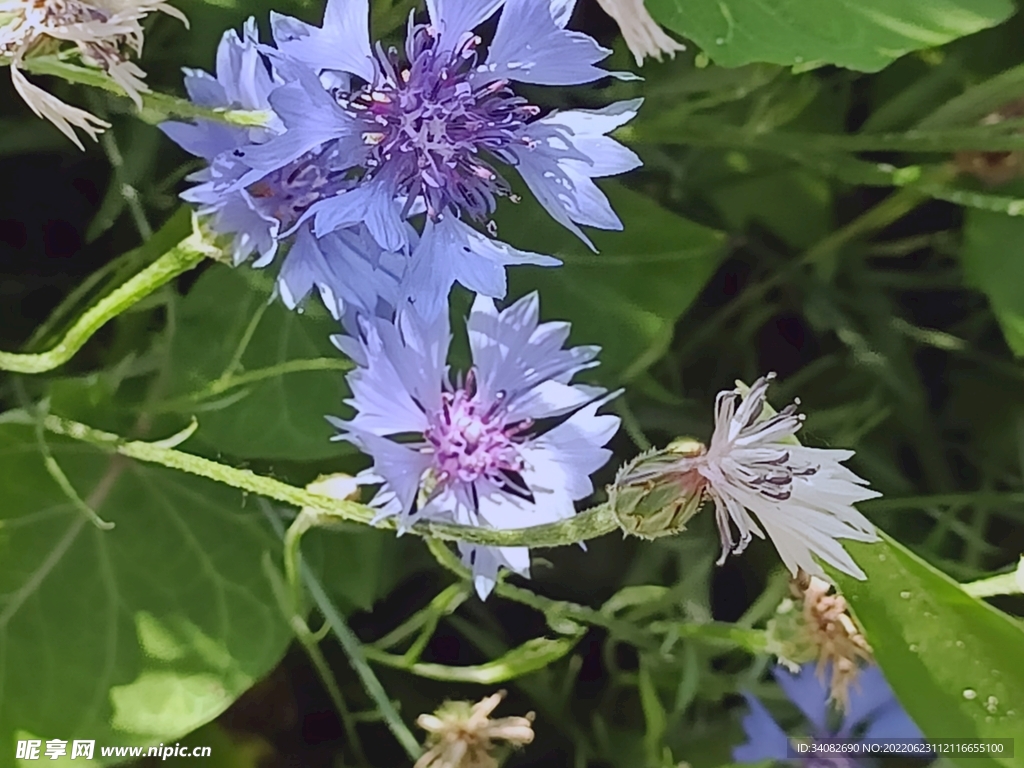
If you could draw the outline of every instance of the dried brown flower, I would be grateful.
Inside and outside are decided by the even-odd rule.
[[[997,186],[1008,182],[1024,174],[1024,153],[1017,151],[981,151],[972,150],[957,152],[954,156],[954,166],[962,173],[971,174],[989,186]],[[1024,117],[1024,100],[1017,100],[1007,104],[983,118],[978,124],[985,126],[996,125],[1010,119]]]
[[[685,50],[685,46],[666,34],[648,12],[642,0],[597,0],[604,11],[616,21],[630,50],[634,56],[638,66],[642,65],[645,56],[651,56],[660,61],[664,53],[673,58],[677,51]]]
[[[128,56],[141,54],[144,39],[141,22],[149,13],[159,11],[178,18],[187,25],[187,20],[180,12],[161,0],[0,0],[0,62],[10,65],[12,82],[17,92],[36,115],[50,121],[82,149],[82,144],[74,129],[78,128],[94,139],[110,124],[86,111],[67,104],[28,80],[22,71],[23,61],[34,55],[60,52],[67,43],[74,44],[85,63],[102,68],[141,107],[141,94],[149,89],[141,79],[146,75]]]
[[[529,713],[524,717],[510,717],[491,719],[490,715],[505,696],[505,691],[500,691],[474,704],[466,701],[446,702],[433,714],[420,715],[416,723],[428,733],[427,750],[415,764],[414,768],[497,768],[498,764],[492,753],[495,741],[503,741],[516,747],[531,743],[534,737],[532,726],[535,714]]]
[[[817,674],[823,675],[827,665],[831,663],[830,699],[844,710],[848,704],[849,686],[854,683],[861,667],[861,662],[872,662],[872,651],[863,634],[850,615],[847,602],[843,596],[835,592],[832,585],[814,576],[809,576],[801,571],[791,582],[791,589],[795,597],[802,600],[804,627],[811,645],[817,650]]]

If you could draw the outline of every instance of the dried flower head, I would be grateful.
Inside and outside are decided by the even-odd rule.
[[[102,68],[141,107],[141,93],[149,90],[142,80],[145,74],[128,56],[141,54],[144,36],[141,21],[151,12],[160,11],[179,19],[187,25],[187,20],[179,11],[160,0],[0,0],[0,60],[10,65],[12,82],[17,92],[36,115],[50,121],[78,146],[83,147],[73,128],[79,128],[94,139],[110,124],[87,112],[67,104],[29,81],[20,69],[24,61],[34,55],[59,52],[67,43],[73,43],[85,63]]]
[[[796,673],[801,664],[816,660],[816,674],[824,681],[826,670],[830,670],[829,697],[842,711],[848,709],[850,685],[855,685],[863,664],[872,663],[872,649],[851,615],[845,598],[834,591],[832,585],[801,570],[789,583],[794,600],[783,601],[775,617],[768,623],[772,649],[779,657],[780,662]]]
[[[955,153],[953,163],[958,171],[973,175],[988,186],[1000,186],[1024,174],[1024,153],[1017,151],[989,151],[965,150]],[[986,126],[998,125],[1007,120],[1024,117],[1024,100],[1016,100],[1002,106],[979,121],[979,125]]]
[[[600,7],[615,20],[629,49],[634,56],[638,66],[642,65],[644,58],[650,56],[660,61],[664,53],[673,59],[676,52],[685,50],[685,46],[666,34],[648,12],[642,0],[597,0]]]
[[[534,737],[532,729],[534,713],[529,713],[524,717],[510,717],[491,719],[490,715],[505,696],[505,691],[500,691],[474,704],[466,701],[446,702],[433,714],[420,715],[416,723],[428,733],[427,750],[415,764],[413,768],[497,768],[498,763],[492,754],[496,741],[503,741],[515,747],[531,743]]]

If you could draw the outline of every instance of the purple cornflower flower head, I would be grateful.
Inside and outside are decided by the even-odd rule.
[[[635,116],[640,100],[621,102],[602,110],[569,110],[541,116],[542,110],[514,92],[512,83],[567,85],[590,82],[613,74],[594,65],[610,53],[584,34],[564,29],[573,4],[546,0],[439,0],[428,2],[429,23],[416,25],[410,15],[404,52],[369,44],[366,0],[328,0],[323,27],[315,27],[286,16],[271,17],[278,58],[289,63],[290,81],[269,98],[287,129],[281,134],[237,151],[237,156],[252,169],[234,183],[248,189],[258,178],[290,178],[312,163],[318,170],[315,198],[306,198],[296,221],[311,219],[317,237],[364,222],[383,250],[410,252],[414,263],[425,257],[429,263],[416,271],[441,272],[439,309],[453,281],[493,297],[504,296],[504,279],[473,286],[478,269],[466,258],[430,244],[431,234],[441,231],[464,246],[463,253],[493,261],[494,212],[499,198],[513,196],[499,166],[517,167],[528,187],[554,217],[590,244],[578,225],[620,230],[622,224],[592,179],[625,172],[640,165],[639,157],[606,135]],[[504,264],[527,263],[555,265],[558,260],[522,252],[500,243]],[[485,58],[480,55],[481,39],[473,30],[501,9],[501,15]],[[422,242],[411,237],[406,220],[425,214]],[[471,224],[481,225],[490,237],[483,237]]]
[[[165,134],[189,152],[208,161],[209,166],[187,177],[197,184],[181,196],[196,205],[215,232],[231,236],[230,255],[235,266],[255,255],[254,267],[270,265],[282,244],[290,245],[278,277],[277,290],[285,304],[293,309],[316,287],[336,317],[347,303],[373,313],[382,299],[393,308],[399,302],[399,287],[407,264],[379,246],[363,223],[317,238],[302,217],[314,202],[350,185],[334,166],[342,151],[336,144],[325,144],[268,173],[253,175],[252,168],[241,160],[241,148],[261,144],[287,130],[271,104],[271,94],[302,71],[286,60],[269,56],[259,43],[255,19],[247,20],[241,36],[228,30],[218,47],[216,77],[199,70],[185,69],[185,85],[192,102],[205,107],[265,112],[267,119],[263,126],[240,127],[198,118],[190,123],[169,121],[160,125]]]
[[[808,722],[811,736],[818,740],[855,738],[868,739],[924,739],[924,735],[902,708],[878,667],[872,664],[862,670],[852,688],[848,705],[841,716],[829,706],[829,681],[815,671],[814,662],[802,666],[796,675],[781,666],[775,667],[773,675],[787,697],[797,706]],[[761,702],[751,695],[744,693],[750,709],[741,722],[749,741],[733,749],[733,760],[737,763],[753,763],[765,760],[788,760],[789,739]],[[846,756],[801,758],[791,762],[811,768],[857,768],[868,762]],[[827,666],[824,671],[831,675],[831,667]]]
[[[358,412],[350,421],[327,417],[341,432],[335,439],[350,441],[373,458],[373,466],[362,475],[362,482],[381,485],[373,501],[382,517],[397,516],[400,531],[420,518],[500,529],[521,528],[561,520],[575,515],[574,502],[593,493],[590,475],[606,463],[611,453],[603,447],[618,429],[619,418],[596,413],[609,398],[604,388],[569,383],[578,371],[595,366],[598,347],[563,348],[569,332],[569,323],[539,323],[539,300],[534,292],[499,312],[490,298],[477,296],[466,324],[473,363],[466,376],[451,377],[446,361],[450,339],[447,312],[424,321],[413,307],[399,312],[395,323],[362,317],[359,337],[335,337],[335,343],[361,366],[347,376],[353,397],[346,402]],[[462,558],[473,570],[477,592],[484,598],[492,589],[501,566],[528,577],[529,553],[525,547],[486,547],[460,543]],[[540,430],[539,420],[554,420],[555,425]]]

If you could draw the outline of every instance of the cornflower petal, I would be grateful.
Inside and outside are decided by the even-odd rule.
[[[506,291],[505,266],[519,264],[532,264],[542,266],[554,266],[562,263],[553,257],[517,249],[505,243],[486,237],[455,217],[447,216],[437,222],[427,220],[423,234],[413,253],[407,281],[406,295],[422,315],[431,316],[444,310],[451,285],[456,282],[473,291],[492,298],[502,298]]]
[[[733,761],[739,763],[753,763],[768,760],[782,760],[788,758],[789,742],[788,737],[760,701],[747,693],[743,693],[750,711],[742,718],[742,727],[749,740],[746,744],[734,747],[732,751]]]
[[[858,678],[862,687],[855,686],[851,689],[847,711],[841,726],[838,730],[830,728],[829,679],[832,673],[831,664],[826,665],[823,676],[817,672],[815,661],[801,666],[798,673],[792,674],[779,665],[773,671],[773,676],[786,695],[801,711],[812,726],[811,736],[820,740],[849,738],[855,726],[866,726],[862,738],[895,738],[924,739],[923,735],[899,704],[878,667],[870,666],[862,670]],[[733,749],[734,761],[744,763],[784,759],[788,756],[788,746],[785,734],[758,700],[745,693],[750,710],[742,722],[749,742]],[[856,767],[867,763],[850,757],[838,757],[821,764]]]
[[[517,158],[517,169],[529,188],[553,218],[575,234],[596,252],[593,244],[580,228],[579,224],[610,230],[621,230],[622,225],[603,192],[592,182],[593,178],[623,173],[640,166],[642,162],[632,151],[605,135],[634,117],[643,101],[638,99],[614,104],[600,110],[574,110],[554,113],[532,124],[526,131],[530,141],[509,151]]]
[[[431,24],[436,31],[440,40],[439,44],[449,50],[459,44],[467,34],[494,14],[504,4],[505,0],[427,0],[427,9]]]
[[[674,58],[676,52],[687,49],[684,45],[676,41],[663,31],[647,10],[643,0],[598,0],[598,5],[614,19],[619,26],[627,46],[635,58],[637,65],[641,66],[646,56],[652,56],[660,62],[663,54],[667,54],[670,58]]]
[[[474,81],[506,80],[539,85],[560,86],[591,82],[613,74],[594,66],[612,53],[586,34],[567,30],[555,21],[550,0],[507,0],[486,60],[474,74]]]
[[[369,4],[367,0],[327,0],[322,29],[276,12],[271,12],[271,27],[273,36],[278,48],[285,54],[319,70],[338,70],[356,75],[367,81],[372,81],[375,72],[370,44],[368,24],[369,18]]]

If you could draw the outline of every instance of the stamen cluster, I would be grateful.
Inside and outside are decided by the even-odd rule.
[[[422,196],[429,216],[436,218],[447,210],[457,215],[462,210],[478,221],[495,211],[496,197],[509,195],[509,185],[482,155],[485,151],[506,162],[510,161],[505,149],[515,142],[523,143],[522,132],[529,121],[540,114],[540,110],[514,94],[506,80],[477,83],[472,76],[478,61],[477,47],[482,39],[473,34],[451,52],[439,46],[437,33],[428,25],[414,25],[406,45],[408,63],[400,63],[396,48],[377,56],[382,82],[361,92],[352,105],[362,113],[361,137],[372,149],[366,163],[370,178],[379,173],[392,176],[398,194],[410,202]]]

